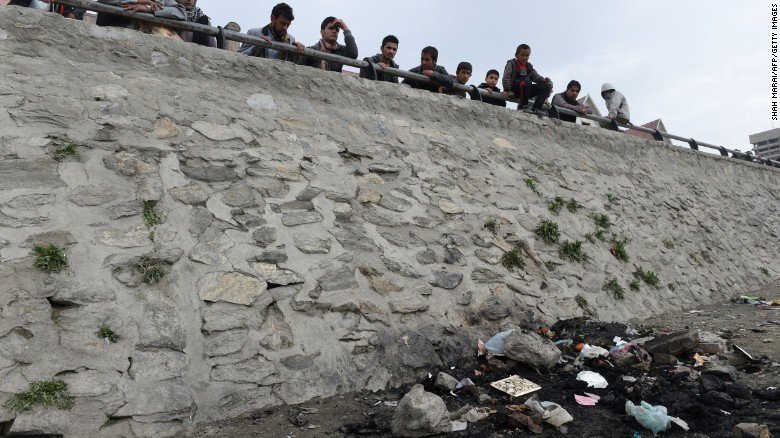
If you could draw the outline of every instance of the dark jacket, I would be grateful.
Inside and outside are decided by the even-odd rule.
[[[292,62],[297,62],[299,56],[295,53],[289,52],[279,52],[275,50],[269,50],[263,47],[246,43],[242,43],[239,52],[256,57],[275,59],[280,59]],[[254,28],[249,30],[246,34],[257,37],[265,36],[276,42],[292,44],[296,43],[295,38],[289,33],[280,39],[274,34],[270,23],[261,29]]]
[[[360,77],[372,80],[396,83],[400,82],[399,81],[398,77],[384,72],[381,69],[377,68],[375,73],[369,68],[361,68],[360,73]],[[377,65],[381,57],[381,54],[377,54],[372,57],[368,58],[364,58],[364,61],[369,62]],[[398,69],[399,65],[392,60],[388,66],[392,68]]]
[[[501,99],[488,97],[486,96],[482,96],[482,101],[492,105],[505,107],[507,106],[507,102]],[[478,86],[478,88],[483,89],[490,89],[495,93],[500,94],[501,90],[497,87],[490,87],[485,83],[483,83]]]
[[[505,92],[512,92],[512,84],[515,78],[516,73],[517,61],[514,57],[513,59],[508,60],[504,71],[502,83]],[[540,83],[545,82],[545,78],[538,73],[530,62],[527,62],[527,77],[530,82],[535,83]]]
[[[434,73],[431,79],[437,83],[433,84],[419,81],[412,79],[404,79],[403,83],[409,85],[413,88],[422,89],[437,93],[440,87],[451,88],[454,84],[453,78],[446,70],[443,66],[435,65]],[[418,66],[410,70],[411,73],[422,74],[422,67]]]
[[[351,31],[344,31],[345,45],[338,44],[336,50],[330,53],[344,57],[353,59],[357,59],[358,55],[358,50],[355,39]],[[299,57],[298,64],[305,65],[316,68],[322,68],[322,60],[303,55]],[[325,61],[325,70],[329,71],[342,72],[343,68],[343,64],[333,61]],[[321,41],[307,48],[318,51],[321,51]]]

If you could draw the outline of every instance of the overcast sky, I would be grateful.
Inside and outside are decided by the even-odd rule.
[[[382,38],[389,33],[401,39],[397,61],[405,70],[418,65],[420,48],[434,44],[440,51],[439,63],[453,73],[459,61],[470,61],[474,66],[473,84],[482,82],[488,68],[501,70],[520,42],[532,46],[531,61],[539,72],[553,79],[556,93],[563,90],[570,79],[583,83],[583,94],[590,93],[604,113],[604,104],[599,94],[601,83],[610,82],[628,98],[634,123],[644,123],[661,117],[670,132],[706,142],[744,150],[749,149],[748,135],[771,128],[770,101],[770,2],[757,0],[727,1],[674,0],[592,1],[559,0],[544,2],[502,2],[383,0],[341,0],[333,2],[290,0],[296,17],[290,31],[299,41],[311,46],[319,39],[319,24],[329,14],[344,19],[355,35],[362,58],[377,53]],[[244,30],[267,25],[273,3],[254,0],[199,0],[198,4],[212,19],[215,25],[236,20]]]

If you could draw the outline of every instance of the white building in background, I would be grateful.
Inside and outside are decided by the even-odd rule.
[[[584,104],[590,107],[593,111],[593,116],[603,117],[596,103],[588,93],[583,97],[577,99],[579,103]],[[587,126],[599,126],[599,123],[594,121],[578,117],[576,123],[581,124]]]
[[[754,146],[753,151],[756,156],[780,161],[780,128],[770,130],[748,136],[750,143]]]

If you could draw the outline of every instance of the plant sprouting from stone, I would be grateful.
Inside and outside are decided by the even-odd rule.
[[[346,150],[344,151],[339,153],[339,154],[343,160],[348,161],[356,161],[361,159],[360,155],[355,154]]]
[[[650,285],[656,287],[658,287],[660,280],[654,271],[646,271],[639,267],[638,267],[633,274],[636,280],[641,280]]]
[[[553,201],[548,204],[548,207],[549,211],[555,215],[559,215],[562,208],[566,205],[566,201],[562,198],[560,197],[556,197]]]
[[[103,324],[97,333],[98,338],[102,340],[106,340],[111,343],[115,343],[119,341],[119,337],[107,324]]]
[[[587,260],[587,255],[583,252],[582,247],[583,242],[578,240],[573,242],[569,241],[564,241],[561,245],[559,253],[562,259],[565,259],[578,262],[582,262]]]
[[[543,241],[548,244],[554,244],[558,242],[560,237],[560,234],[557,223],[547,220],[543,220],[536,228],[534,232],[537,238]]]
[[[575,213],[583,207],[582,205],[575,200],[571,199],[566,203],[566,207],[569,212],[574,213]]]
[[[625,290],[618,282],[616,278],[612,277],[607,280],[602,289],[605,291],[611,292],[616,299],[621,299],[621,300],[625,298]]]
[[[552,272],[556,270],[557,266],[553,261],[548,261],[544,262],[545,266],[548,271]]]
[[[580,308],[584,310],[588,309],[588,302],[586,298],[581,295],[577,295],[575,298],[575,301]]]
[[[607,193],[606,196],[607,199],[610,204],[612,204],[616,199],[616,198],[613,194],[609,193]]]
[[[80,155],[76,149],[76,146],[71,142],[65,141],[64,145],[60,148],[56,150],[53,158],[57,161],[62,161],[69,157],[72,157],[76,159],[80,159]]]
[[[611,223],[609,217],[605,214],[597,213],[592,215],[592,217],[597,227],[603,229],[609,229],[612,224]]]
[[[156,210],[157,201],[143,201],[143,216],[145,224],[149,228],[162,223],[162,219]]]
[[[521,254],[517,248],[503,254],[501,260],[502,265],[510,272],[514,272],[515,268],[524,269],[525,265],[524,259]]]
[[[53,245],[41,246],[43,245],[36,245],[32,252],[36,257],[34,264],[34,266],[41,270],[52,273],[58,273],[68,266],[68,261],[63,248],[59,248]]]
[[[45,407],[53,406],[63,410],[68,410],[72,408],[74,404],[73,398],[69,392],[67,383],[61,380],[53,380],[49,381],[42,381],[30,383],[27,391],[16,394],[12,396],[5,402],[4,407],[10,411],[21,412],[25,412],[31,409],[35,405],[41,405]]]
[[[484,229],[486,229],[495,235],[498,231],[498,224],[496,220],[491,218],[491,219],[486,220],[483,226]]]
[[[538,184],[534,179],[530,178],[526,178],[525,181],[526,186],[536,194],[541,196],[541,194],[538,188]]]
[[[769,271],[766,267],[762,267],[761,269],[760,267],[761,272],[765,275],[768,276],[770,275]]]
[[[640,290],[640,284],[639,280],[635,279],[631,281],[630,285],[629,285],[631,290],[636,292]]]
[[[134,269],[141,274],[143,282],[150,285],[159,282],[164,277],[166,264],[164,262],[144,257],[134,265]]]
[[[664,239],[663,242],[664,246],[668,249],[673,249],[675,248],[675,244],[673,240],[668,239]]]
[[[673,283],[669,283],[667,286],[670,290],[674,292],[675,290],[676,292],[676,287]]]
[[[629,258],[628,254],[626,250],[625,246],[628,241],[627,239],[620,240],[614,237],[611,242],[613,247],[609,250],[615,258],[619,261],[624,263],[628,262]]]

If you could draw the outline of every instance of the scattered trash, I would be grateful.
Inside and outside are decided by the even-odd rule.
[[[609,351],[601,347],[585,344],[582,349],[580,353],[579,357],[585,359],[593,359],[599,357],[607,357],[610,353]]]
[[[478,356],[486,355],[489,353],[488,352],[483,341],[480,339],[478,339],[477,348],[478,346]]]
[[[536,412],[542,415],[543,420],[554,427],[559,428],[565,424],[574,420],[574,418],[562,407],[556,403],[545,401],[540,403],[536,395],[534,395],[525,402],[525,406],[527,406]]]
[[[507,378],[491,383],[492,387],[498,390],[506,393],[514,397],[518,397],[538,391],[542,389],[541,386],[526,379],[522,378],[517,375],[514,375]]]
[[[471,408],[471,409],[460,417],[462,421],[465,421],[470,423],[474,423],[482,420],[490,416],[486,409],[475,408]]]
[[[694,361],[696,362],[694,366],[697,367],[701,367],[705,365],[705,364],[708,360],[708,358],[700,355],[701,354],[696,353],[693,357]]]
[[[491,354],[495,356],[500,356],[504,355],[504,346],[509,335],[514,332],[514,329],[508,331],[500,332],[494,336],[484,344],[485,349]]]
[[[576,402],[581,405],[586,406],[595,406],[598,402],[598,400],[588,396],[579,395],[575,394],[574,397]]]
[[[458,382],[455,388],[453,389],[458,390],[459,390],[465,387],[470,386],[474,386],[474,385],[473,381],[469,378],[465,378]]]
[[[607,388],[608,384],[607,380],[603,376],[598,373],[590,371],[581,371],[577,376],[577,380],[586,382],[589,387],[600,389]]]
[[[679,418],[675,417],[670,417],[670,421],[674,424],[686,431],[689,431],[690,429],[687,423],[683,420]]]
[[[457,421],[451,421],[452,428],[451,431],[454,432],[463,431],[467,429],[468,425],[468,423],[464,421],[460,421],[456,420]]]
[[[508,417],[511,421],[509,421],[509,425],[514,428],[524,427],[534,433],[538,434],[543,432],[543,429],[541,425],[542,419],[541,415],[524,405],[510,405],[506,408],[509,410]]]
[[[632,416],[644,427],[650,430],[655,434],[667,430],[671,427],[671,418],[668,414],[665,406],[654,406],[642,401],[640,406],[636,406],[630,401],[626,401],[625,407],[626,413]]]
[[[382,403],[386,406],[391,407],[397,407],[399,402],[397,401],[385,401]]]

